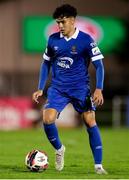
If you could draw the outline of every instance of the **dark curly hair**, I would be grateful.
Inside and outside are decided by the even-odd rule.
[[[53,18],[56,19],[62,17],[60,18],[67,17],[76,17],[77,15],[77,9],[69,4],[64,4],[56,8],[53,14]]]

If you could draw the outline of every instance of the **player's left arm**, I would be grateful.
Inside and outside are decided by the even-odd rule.
[[[96,88],[93,95],[93,101],[96,106],[102,105],[104,102],[103,94],[102,93],[104,81],[104,67],[103,62],[100,58],[100,60],[92,61],[93,64],[96,70]]]
[[[96,88],[93,94],[93,101],[96,106],[101,105],[103,104],[104,100],[102,92],[103,88],[104,78],[104,67],[102,59],[104,58],[104,57],[101,52],[97,45],[97,44],[90,35],[88,36],[87,36],[86,40],[88,40],[84,42],[87,42],[86,47],[86,49],[91,60],[91,61],[93,64],[96,70]]]

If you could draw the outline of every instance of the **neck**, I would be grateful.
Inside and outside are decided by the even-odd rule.
[[[76,29],[75,26],[70,32],[68,35],[65,36],[68,38],[69,38],[75,33]]]

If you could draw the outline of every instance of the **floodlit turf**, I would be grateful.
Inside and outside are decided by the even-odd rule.
[[[65,160],[65,167],[63,171],[57,172],[54,167],[54,159],[55,157],[54,150],[48,142],[45,135],[41,129],[37,129],[16,131],[4,132],[0,132],[0,178],[3,179],[13,179],[11,178],[18,179],[90,179],[88,178],[104,179],[108,178],[113,179],[117,178],[124,179],[129,178],[129,129],[122,129],[114,130],[109,128],[101,129],[104,150],[104,154],[103,163],[105,168],[109,174],[107,175],[96,175],[94,172],[93,160],[88,141],[88,136],[85,132],[85,128],[71,129],[61,129],[59,130],[61,138],[66,147]],[[49,168],[44,172],[39,173],[29,172],[24,165],[24,161],[25,155],[33,149],[38,149],[46,151],[49,157]]]

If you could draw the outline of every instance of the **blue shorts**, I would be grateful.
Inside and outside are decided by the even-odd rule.
[[[91,110],[95,111],[95,107],[93,103],[91,95],[89,85],[88,88],[84,89],[64,89],[60,90],[56,88],[52,87],[49,88],[47,94],[47,99],[48,97],[46,104],[44,105],[44,109],[51,108],[55,109],[60,113],[65,107],[68,103],[71,103],[76,111],[80,113],[82,113]]]

